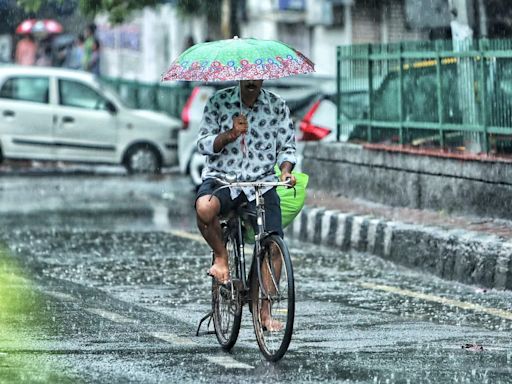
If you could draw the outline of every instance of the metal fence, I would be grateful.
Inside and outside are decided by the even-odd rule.
[[[152,110],[166,113],[171,116],[179,118],[182,110],[192,90],[188,83],[183,83],[176,85],[170,85],[159,83],[145,83],[115,78],[102,77],[99,81],[113,88],[127,106],[131,108]]]
[[[442,41],[415,42],[380,45],[358,45],[337,47],[338,108],[337,131],[338,140],[346,140],[456,149],[474,152],[512,152],[512,40],[489,40],[485,39],[462,42]],[[348,113],[352,98],[362,93],[366,95],[361,111],[357,116]]]

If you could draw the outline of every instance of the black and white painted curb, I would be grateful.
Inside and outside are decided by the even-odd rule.
[[[429,272],[443,278],[489,288],[512,290],[512,242],[507,242],[496,236],[456,229],[450,230],[442,228],[410,224],[326,209],[306,206],[287,229],[287,234],[292,237],[304,241],[338,248],[343,251],[352,250],[370,253],[405,266]]]

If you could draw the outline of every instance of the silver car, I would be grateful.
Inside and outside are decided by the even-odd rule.
[[[103,85],[92,75],[85,72],[55,68],[12,66],[0,67],[0,159],[52,160],[82,162],[116,164],[123,164],[129,172],[157,172],[164,166],[177,166],[177,137],[181,124],[179,120],[160,113],[150,111],[129,109],[121,102],[117,96]]]

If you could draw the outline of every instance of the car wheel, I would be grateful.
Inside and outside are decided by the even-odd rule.
[[[161,169],[161,158],[159,152],[152,146],[148,144],[141,144],[132,147],[127,151],[124,160],[124,165],[129,173],[158,173]]]
[[[203,167],[204,169],[205,162],[204,155],[202,155],[196,152],[194,152],[189,163],[189,174],[193,183],[196,187],[200,185],[202,182],[202,176],[201,178]]]

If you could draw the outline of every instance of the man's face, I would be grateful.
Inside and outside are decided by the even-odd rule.
[[[258,95],[261,89],[263,82],[263,80],[241,80],[240,84],[242,91],[243,94],[248,96],[251,95]]]

